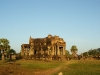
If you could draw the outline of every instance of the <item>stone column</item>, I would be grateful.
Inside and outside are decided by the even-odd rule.
[[[4,50],[2,50],[2,60],[5,60],[4,54]]]
[[[26,48],[25,51],[25,56],[28,56],[28,48]]]
[[[34,55],[34,50],[33,46],[30,46],[29,55],[30,57],[30,55]]]
[[[52,47],[48,47],[48,55],[50,55],[50,50],[51,52],[50,48]]]
[[[40,51],[41,55],[43,55],[43,51],[42,47]]]
[[[21,56],[24,56],[24,50],[25,49],[21,48]]]
[[[52,55],[54,55],[54,47],[52,47]]]
[[[48,56],[49,54],[49,48],[47,52],[48,52]]]
[[[65,55],[65,52],[66,46],[63,46],[63,55]]]
[[[57,46],[57,55],[59,55],[59,46]]]
[[[56,55],[56,46],[54,46],[54,55]]]
[[[36,54],[39,54],[39,52],[40,51],[36,50]]]

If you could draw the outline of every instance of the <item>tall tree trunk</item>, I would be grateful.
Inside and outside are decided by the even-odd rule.
[[[3,52],[2,55],[2,60],[5,60],[5,57]]]
[[[2,60],[5,60],[4,51],[3,49],[2,52]]]

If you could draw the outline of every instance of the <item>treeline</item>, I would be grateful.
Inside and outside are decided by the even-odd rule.
[[[73,45],[70,50],[70,52],[67,50],[66,49],[66,53],[65,51],[67,59],[78,59],[85,58],[83,59],[88,58],[93,58],[100,59],[100,48],[95,49],[91,49],[86,52],[83,53],[79,55],[77,53],[78,49],[77,46]],[[69,53],[71,52],[71,54]]]
[[[98,49],[94,49],[88,50],[88,51],[83,53],[83,56],[88,57],[99,57],[100,55],[100,48],[96,48]]]

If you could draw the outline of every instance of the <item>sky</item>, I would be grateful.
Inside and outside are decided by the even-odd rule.
[[[66,50],[70,51],[70,49],[72,45],[76,45],[78,49],[78,54],[85,52],[91,49],[93,49],[100,48],[100,0],[0,0],[0,38],[5,38],[9,40],[12,49],[16,50],[16,52],[20,52],[21,48],[21,44],[27,44],[29,43],[29,39],[30,35],[32,38],[43,38],[47,36],[48,36],[48,34],[60,36],[62,38],[63,38],[66,43]]]

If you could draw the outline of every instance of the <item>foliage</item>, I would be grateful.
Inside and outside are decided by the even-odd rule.
[[[70,54],[68,50],[65,50],[65,54],[66,56]]]
[[[7,51],[7,56],[9,57],[10,55],[10,60],[12,60],[12,55],[17,53],[16,52],[14,49],[11,49]]]
[[[2,50],[2,54],[4,55],[5,58],[7,55],[7,51],[10,49],[9,40],[8,40],[5,38],[1,38],[0,41],[0,53]],[[1,56],[1,55],[0,54],[0,56]]]
[[[70,50],[71,50],[72,53],[77,53],[78,50],[76,46],[74,45],[73,45]]]
[[[5,38],[1,38],[0,41],[0,49],[3,50],[8,51],[10,49],[9,40],[8,40]]]
[[[66,58],[67,58],[71,59],[72,57],[72,56],[68,50],[65,50],[65,52]]]
[[[76,54],[78,50],[76,46],[74,45],[73,45],[70,50],[71,50],[73,57],[77,57],[77,54]]]
[[[16,54],[16,51],[13,49],[11,49],[7,51],[8,56],[10,54]]]
[[[87,57],[92,56],[92,57],[99,56],[100,56],[100,48],[96,49],[94,49],[88,50],[88,51],[83,53],[83,56]]]
[[[0,40],[0,44],[4,45],[8,45],[9,44],[9,40],[8,40],[4,38],[3,38],[1,39]]]
[[[87,57],[88,56],[88,52],[84,52],[83,55],[83,56]]]

